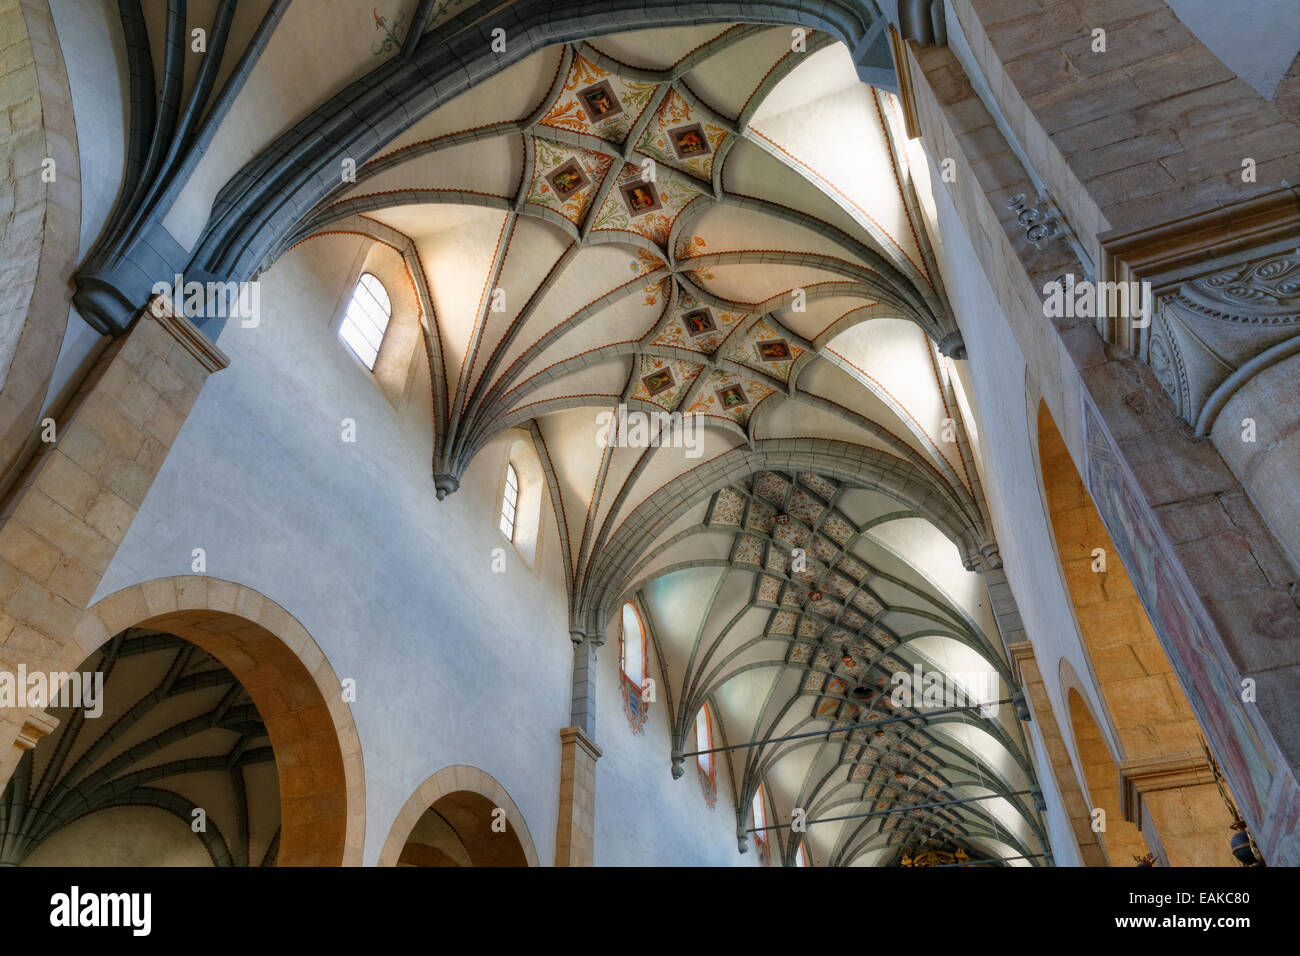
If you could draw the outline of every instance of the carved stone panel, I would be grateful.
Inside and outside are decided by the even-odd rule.
[[[1148,361],[1159,382],[1173,400],[1178,414],[1201,435],[1208,434],[1218,413],[1232,394],[1261,372],[1300,350],[1300,248],[1284,252],[1185,281],[1159,299],[1149,336]]]

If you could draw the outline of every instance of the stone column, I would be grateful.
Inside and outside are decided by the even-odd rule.
[[[84,612],[209,375],[227,365],[229,360],[185,318],[173,315],[159,299],[158,311],[143,311],[126,334],[113,342],[95,364],[55,426],[54,441],[42,444],[0,507],[0,671],[53,672],[64,670],[67,645],[77,642]],[[0,786],[7,782],[19,757],[50,724],[41,705],[0,708]]]
[[[595,764],[601,753],[593,738],[595,730],[595,673],[597,648],[603,643],[576,626],[570,632],[574,656],[571,705],[571,726],[561,729],[560,803],[558,815],[555,866],[589,866],[594,864],[594,830]]]
[[[601,752],[592,739],[580,726],[569,726],[560,732],[561,746],[561,774],[555,862],[556,866],[594,866],[594,832],[595,766]]]
[[[574,628],[570,634],[573,645],[574,662],[572,679],[571,724],[581,728],[589,737],[594,736],[596,715],[595,694],[595,677],[597,642],[580,630]]]
[[[1185,752],[1126,760],[1119,765],[1121,811],[1124,817],[1147,835],[1155,828],[1172,866],[1231,866],[1235,864],[1229,850],[1232,819],[1217,789],[1213,772],[1204,753]]]
[[[1007,645],[1013,670],[1024,692],[1033,722],[1037,724],[1065,810],[1075,838],[1084,866],[1109,866],[1106,854],[1091,827],[1091,815],[1058,725],[1030,641],[1024,640]]]

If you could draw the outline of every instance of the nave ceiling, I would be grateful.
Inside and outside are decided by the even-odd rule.
[[[979,571],[998,562],[959,368],[938,346],[955,331],[922,210],[928,170],[913,167],[896,99],[861,82],[848,48],[816,29],[794,50],[790,28],[738,23],[610,34],[542,49],[405,126],[281,237],[262,266],[311,253],[315,244],[368,238],[397,253],[385,283],[403,282],[414,294],[430,381],[436,498],[454,496],[467,463],[506,430],[526,432],[540,459],[558,530],[574,632],[617,647],[618,607],[630,599],[644,612],[677,752],[691,750],[694,714],[707,703],[728,745],[823,729],[823,736],[733,750],[723,762],[740,808],[763,782],[779,821],[801,806],[811,819],[924,805],[924,809],[812,826],[807,837],[816,863],[894,864],[906,848],[959,844],[973,857],[1031,857],[1046,850],[1024,738],[1008,704],[990,719],[973,712],[929,716],[888,704],[889,676],[899,670],[990,671],[1005,699],[1014,687]],[[337,63],[289,51],[261,61],[248,89],[283,89],[282,115],[236,102],[229,115],[244,141],[224,141],[197,166],[194,194],[215,198],[214,222],[233,199],[216,172],[313,108],[303,89],[337,89],[349,71],[396,54],[395,14],[376,11],[364,30],[336,32]],[[630,414],[701,416],[698,448],[643,446],[607,426],[620,405]],[[144,5],[159,87],[165,86],[164,12]],[[836,727],[900,717],[877,728],[835,732]],[[998,799],[937,807],[929,804],[997,794]],[[601,733],[622,733],[616,715],[604,715]],[[806,571],[791,566],[793,548],[806,550]],[[782,858],[793,861],[796,844],[781,837]],[[187,86],[206,80],[187,63]]]

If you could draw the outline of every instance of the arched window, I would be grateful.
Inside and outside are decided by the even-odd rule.
[[[541,545],[543,508],[550,500],[544,472],[530,435],[516,428],[515,434],[504,441],[498,465],[500,469],[496,497],[487,499],[485,511],[487,517],[512,544],[515,552],[528,568],[537,571]]]
[[[519,494],[519,482],[518,475],[512,463],[507,463],[506,480],[502,498],[499,525],[501,533],[509,540],[514,541],[516,518]]]
[[[765,829],[768,825],[765,799],[761,784],[756,791],[751,804],[751,813],[755,844],[761,865],[768,866],[770,862],[768,831]]]
[[[627,715],[635,734],[641,734],[648,714],[647,703],[642,699],[643,683],[645,674],[646,644],[645,631],[638,611],[632,602],[626,602],[622,609],[620,635],[620,681]]]
[[[640,689],[644,675],[645,637],[640,621],[640,616],[632,602],[628,602],[622,608],[621,653],[621,666],[623,675],[635,686]]]
[[[809,867],[810,865],[806,850],[806,844],[802,842],[799,845],[796,856],[796,867]]]
[[[391,317],[392,311],[390,298],[380,280],[370,273],[363,273],[355,288],[338,333],[340,338],[372,372]]]
[[[698,753],[697,758],[697,766],[702,786],[709,806],[715,806],[716,796],[716,783],[714,767],[714,755],[710,753]],[[695,724],[695,742],[697,751],[705,751],[712,749],[712,738],[711,715],[706,704],[697,712]]]

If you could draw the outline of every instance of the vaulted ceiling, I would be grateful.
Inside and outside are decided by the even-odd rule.
[[[789,29],[739,25],[620,34],[544,50],[416,122],[301,221],[278,255],[328,234],[361,233],[399,251],[420,304],[434,392],[435,476],[440,498],[455,491],[466,463],[505,428],[528,428],[542,459],[561,537],[575,629],[603,635],[621,600],[637,600],[652,636],[678,752],[690,751],[695,713],[707,703],[725,741],[750,745],[728,754],[741,831],[759,782],[782,820],[797,806],[810,817],[854,817],[810,827],[806,838],[817,863],[895,862],[905,847],[959,843],[974,857],[1032,856],[1046,845],[1028,793],[1033,782],[1018,724],[1005,704],[990,718],[970,710],[933,715],[892,705],[890,675],[901,670],[989,672],[1003,700],[1013,686],[974,563],[992,539],[954,368],[936,344],[953,329],[907,163],[896,100],[859,81],[846,48],[815,31],[796,44]],[[700,448],[657,447],[600,436],[602,417],[621,405],[635,412],[702,415]],[[876,721],[882,725],[770,744],[764,740]],[[784,833],[777,843],[791,862],[799,844]]]
[[[960,369],[937,345],[956,331],[928,235],[896,99],[859,79],[883,25],[871,4],[817,4],[854,51],[825,32],[755,24],[704,25],[595,36],[541,49],[498,72],[467,64],[468,89],[432,111],[450,82],[428,57],[478,34],[473,2],[399,2],[358,19],[355,4],[219,3],[208,13],[228,52],[208,59],[185,52],[185,12],[146,0],[123,19],[137,100],[151,106],[157,89],[167,124],[135,116],[125,177],[131,202],[100,239],[99,258],[132,241],[125,226],[151,209],[150,157],[187,157],[161,225],[201,269],[264,269],[336,235],[362,236],[395,250],[417,306],[432,387],[433,477],[439,500],[455,493],[468,462],[505,430],[526,429],[539,456],[559,532],[573,632],[601,640],[617,628],[619,604],[632,599],[643,610],[666,695],[676,752],[687,750],[696,711],[708,703],[726,744],[740,831],[751,795],[763,783],[782,827],[797,806],[815,822],[805,837],[816,864],[892,864],[907,847],[959,843],[972,857],[1037,857],[1046,849],[1022,732],[1010,711],[931,713],[893,707],[882,693],[895,671],[988,672],[1006,699],[1013,686],[979,570],[997,562]],[[699,446],[647,447],[607,419],[621,405],[630,413],[699,415]],[[364,153],[333,168],[336,142],[363,143]],[[381,117],[352,108],[385,92]],[[782,858],[792,862],[799,840],[779,831]],[[182,89],[192,95],[168,152]],[[245,70],[233,96],[208,96]],[[427,76],[427,89],[409,83],[412,68]],[[323,16],[342,28],[315,29]]]
[[[244,687],[225,666],[191,643],[175,635],[134,627],[118,635],[83,664],[84,695],[76,677],[63,688],[64,696],[49,710],[58,728],[24,756],[0,798],[0,864],[99,865],[106,857],[120,862],[133,854],[103,830],[90,842],[77,823],[103,811],[131,809],[164,812],[178,818],[201,843],[213,866],[274,865],[278,853],[280,806],[277,774],[266,726]],[[103,678],[98,690],[91,680],[96,673]],[[152,853],[164,844],[149,841]],[[178,858],[193,861],[193,853]]]

